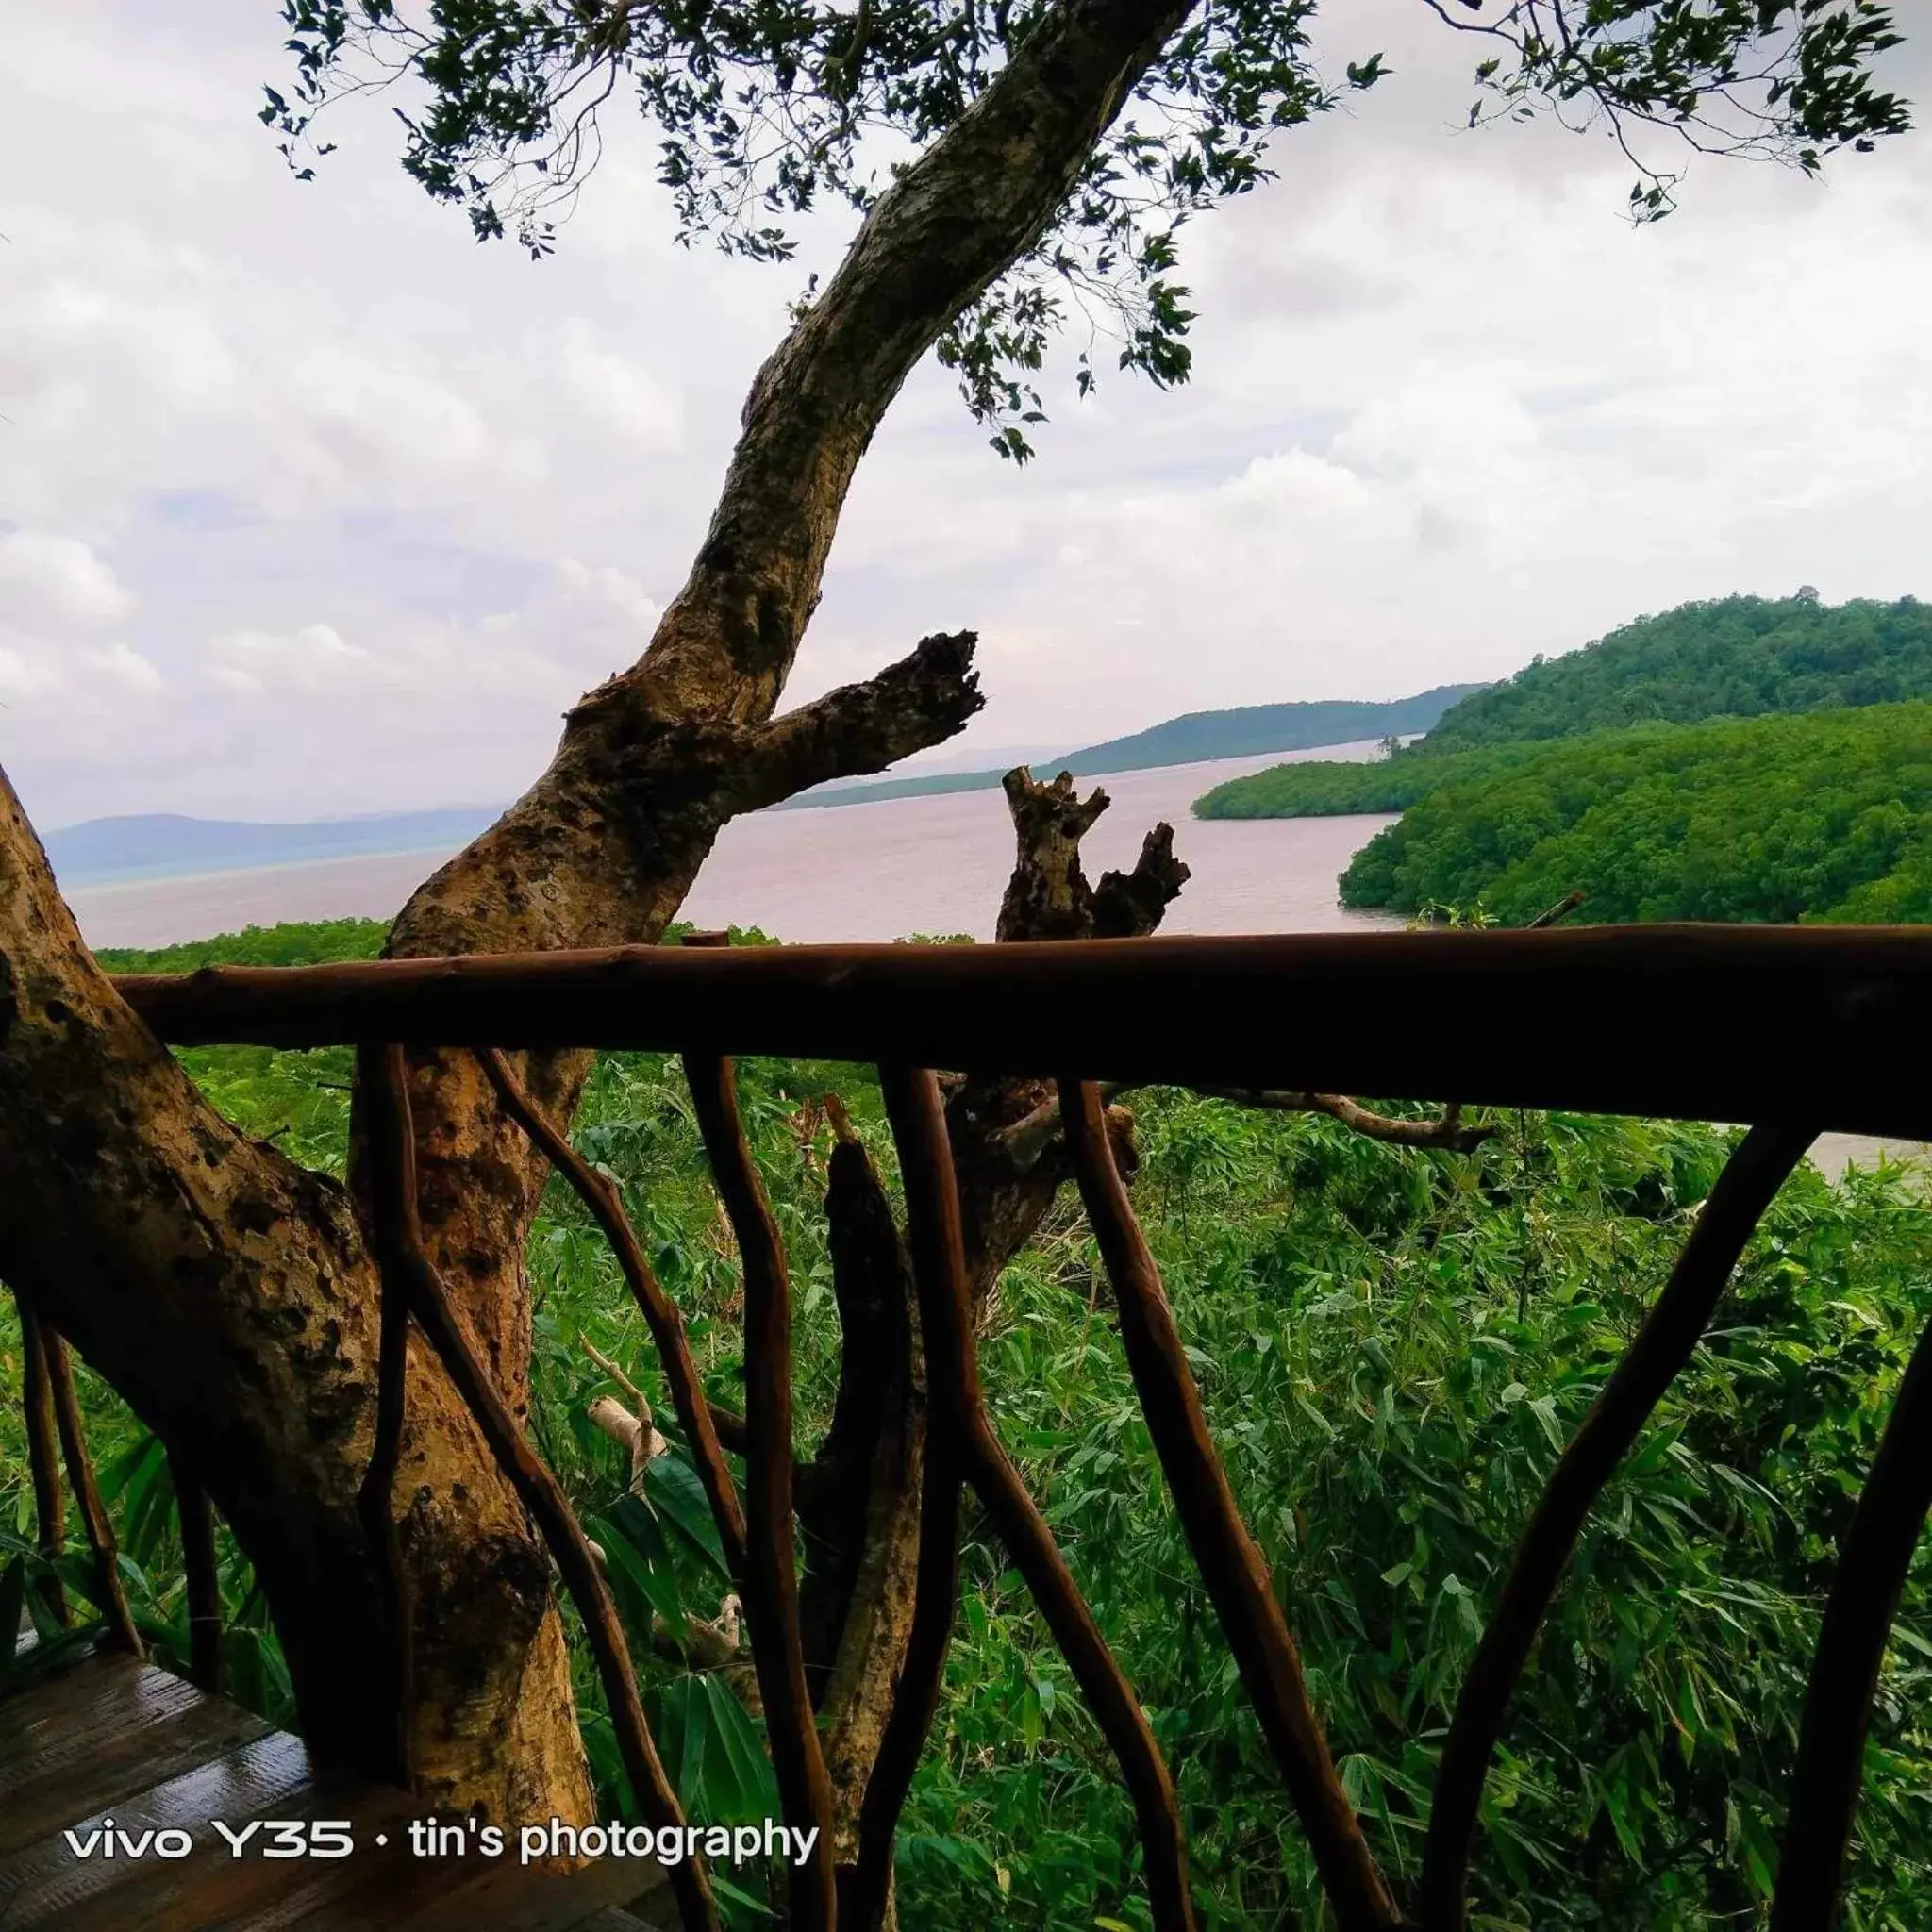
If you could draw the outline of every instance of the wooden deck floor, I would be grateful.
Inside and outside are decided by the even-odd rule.
[[[407,1851],[406,1824],[413,1808],[405,1792],[380,1788],[330,1788],[318,1783],[300,1740],[158,1669],[104,1650],[0,1695],[0,1932],[59,1927],[61,1932],[259,1932],[295,1926],[325,1932],[406,1928],[417,1932],[651,1932],[651,1922],[621,1908],[662,1884],[661,1869],[625,1859],[597,1861],[565,1878],[520,1868],[515,1860],[419,1860]],[[340,1860],[262,1858],[259,1832],[239,1858],[208,1824],[218,1817],[236,1829],[246,1820],[350,1820],[358,1850]],[[75,1857],[65,1833],[85,1837],[110,1817],[118,1833],[186,1829],[195,1847],[186,1858]]]

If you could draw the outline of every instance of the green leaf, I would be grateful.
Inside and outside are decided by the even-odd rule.
[[[696,1678],[688,1674],[674,1679],[660,1688],[652,1701],[652,1721],[660,1754],[686,1812],[694,1817],[700,1815],[704,1778],[707,1726],[703,1721],[693,1722],[693,1707],[700,1696]]]
[[[775,1921],[779,1916],[768,1904],[746,1891],[723,1875],[713,1864],[708,1872],[713,1891],[720,1897],[743,1911],[768,1921]]]
[[[708,1498],[694,1469],[677,1454],[666,1454],[653,1458],[646,1470],[645,1493],[665,1523],[684,1539],[713,1568],[722,1580],[732,1580]]]
[[[675,1638],[681,1638],[685,1625],[685,1609],[664,1533],[657,1518],[635,1497],[625,1496],[606,1516],[588,1519],[586,1528],[604,1549],[614,1593],[618,1594],[641,1638],[649,1640],[651,1611],[663,1619]]]
[[[713,1814],[727,1823],[751,1823],[777,1815],[782,1808],[774,1775],[758,1732],[733,1691],[719,1674],[712,1673],[698,1679],[704,1689],[711,1735],[731,1770],[738,1803],[733,1810],[719,1809]]]
[[[1565,1437],[1557,1416],[1554,1397],[1547,1395],[1532,1399],[1527,1405],[1528,1409],[1534,1414],[1545,1437],[1553,1448],[1560,1454],[1565,1445]]]

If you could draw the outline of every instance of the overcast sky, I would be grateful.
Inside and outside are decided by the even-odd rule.
[[[999,462],[933,367],[907,386],[859,475],[791,696],[860,677],[932,629],[978,628],[989,705],[963,747],[1089,742],[1188,708],[1324,697],[1395,697],[1436,683],[1495,676],[1688,598],[1818,585],[1827,600],[1932,591],[1932,133],[1836,162],[1823,186],[1772,167],[1700,161],[1670,222],[1635,230],[1621,216],[1631,170],[1606,143],[1542,127],[1457,132],[1476,50],[1410,0],[1329,0],[1320,46],[1326,66],[1386,48],[1394,77],[1276,147],[1280,181],[1189,230],[1183,267],[1199,308],[1194,382],[1169,395],[1119,376],[1082,405],[1059,383],[1025,471]],[[508,798],[542,768],[569,701],[641,650],[700,540],[750,377],[780,332],[805,267],[754,268],[675,249],[644,141],[619,139],[551,262],[483,246],[401,175],[385,110],[343,115],[317,181],[295,184],[254,114],[262,80],[285,78],[275,0],[0,0],[0,757],[42,825],[145,809],[282,819]],[[1924,101],[1932,62],[1925,45],[1894,55],[1893,82]]]

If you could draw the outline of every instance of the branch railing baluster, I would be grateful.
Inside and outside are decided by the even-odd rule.
[[[901,1163],[908,1231],[928,1378],[929,1442],[944,1435],[954,1439],[963,1470],[1041,1613],[1119,1765],[1135,1807],[1156,1932],[1191,1932],[1195,1923],[1189,1885],[1185,1841],[1173,1781],[1144,1713],[1100,1631],[1048,1527],[991,1428],[980,1383],[953,1159],[937,1077],[930,1072],[881,1068],[880,1080]]]
[[[15,1294],[15,1305],[22,1337],[24,1409],[30,1482],[35,1502],[37,1548],[49,1569],[37,1582],[47,1611],[59,1625],[66,1626],[71,1620],[63,1585],[55,1567],[64,1551],[64,1504],[61,1491],[52,1376],[49,1368],[45,1330],[25,1294]],[[6,1639],[11,1645],[18,1633],[8,1632]]]
[[[655,1827],[684,1827],[683,1811],[655,1746],[613,1599],[558,1481],[527,1443],[492,1381],[425,1248],[418,1213],[411,1111],[402,1049],[391,1046],[377,1058],[368,1126],[375,1227],[384,1274],[394,1272],[407,1306],[477,1424],[499,1469],[538,1525],[581,1618],[608,1702],[625,1767],[644,1821]],[[687,1932],[719,1932],[717,1909],[703,1862],[694,1855],[671,1864],[669,1879]]]
[[[170,1450],[168,1459],[183,1551],[185,1589],[189,1623],[191,1680],[206,1692],[217,1694],[220,1687],[221,1607],[212,1509],[208,1493],[181,1457]]]
[[[1092,1083],[1060,1082],[1059,1110],[1082,1200],[1114,1292],[1129,1368],[1181,1524],[1314,1855],[1316,1865],[1343,1932],[1398,1926],[1402,1917],[1343,1789],[1306,1686],[1299,1651],[1275,1594],[1269,1566],[1241,1516],[1210,1432],[1170,1304],[1112,1155],[1100,1091]]]
[[[408,1343],[412,1306],[403,1260],[413,1240],[420,1247],[413,1138],[408,1131],[407,1062],[401,1047],[364,1044],[358,1049],[358,1081],[365,1092],[385,1097],[374,1112],[369,1137],[371,1199],[378,1245],[379,1278],[376,1416],[370,1460],[358,1491],[356,1512],[379,1571],[395,1721],[391,1743],[391,1775],[406,1788],[412,1782],[413,1610],[394,1507],[394,1491],[407,1416]],[[398,1103],[405,1111],[399,1125],[394,1113]]]
[[[743,1347],[747,1429],[742,1594],[785,1822],[797,1833],[815,1831],[808,1861],[790,1874],[792,1921],[806,1932],[828,1932],[838,1919],[830,1786],[805,1670],[794,1546],[791,1340],[789,1276],[783,1245],[756,1170],[739,1109],[734,1065],[724,1058],[687,1054],[683,1063],[711,1172],[739,1247],[743,1291]]]
[[[587,1161],[534,1103],[495,1048],[481,1048],[476,1056],[507,1111],[567,1181],[604,1233],[633,1297],[652,1334],[675,1411],[707,1496],[734,1582],[742,1586],[746,1523],[715,1420],[692,1357],[680,1311],[662,1288],[642,1251],[615,1183]]]
[[[96,1603],[108,1627],[108,1641],[138,1658],[146,1654],[134,1622],[120,1574],[117,1545],[88,1450],[70,1354],[60,1333],[43,1321],[41,1324],[41,1338],[69,1484],[80,1516],[93,1571]]]
[[[1916,1345],[1844,1537],[1807,1687],[1789,1798],[1770,1932],[1828,1932],[1836,1921],[1844,1865],[1862,1781],[1864,1746],[1880,1671],[1903,1588],[1932,1507],[1932,1326]]]
[[[932,1373],[932,1323],[954,1324],[956,1298],[951,1286],[962,1270],[959,1208],[941,1116],[937,1150],[930,1121],[923,1110],[908,1115],[908,1093],[897,1090],[894,1124],[907,1198],[907,1232],[927,1369],[927,1424],[921,1475],[920,1516],[912,1612],[904,1655],[860,1807],[856,1864],[841,1875],[841,1907],[846,1932],[881,1932],[892,1899],[894,1846],[900,1819],[938,1710],[959,1596],[967,1419],[960,1413],[958,1378]],[[927,1143],[924,1158],[908,1158],[907,1146],[916,1134]],[[895,1106],[895,1089],[881,1073],[889,1112]],[[957,1360],[960,1343],[945,1352]]]
[[[1815,1128],[1762,1124],[1753,1127],[1726,1163],[1662,1291],[1558,1459],[1520,1543],[1457,1701],[1436,1777],[1418,1899],[1422,1932],[1461,1932],[1471,1845],[1488,1772],[1516,1687],[1591,1509],[1665,1392],[1691,1357],[1746,1245],[1775,1195],[1815,1138]]]

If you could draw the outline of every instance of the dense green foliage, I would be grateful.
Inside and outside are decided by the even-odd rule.
[[[1476,1155],[1415,1154],[1363,1140],[1324,1118],[1258,1113],[1168,1091],[1134,1095],[1143,1161],[1135,1188],[1236,1490],[1277,1572],[1341,1766],[1382,1857],[1412,1877],[1428,1776],[1451,1700],[1535,1491],[1661,1281],[1726,1151],[1722,1129],[1546,1115],[1512,1116]],[[1833,1186],[1807,1169],[1790,1181],[1749,1252],[1717,1324],[1597,1511],[1515,1708],[1483,1822],[1479,1926],[1702,1928],[1754,1921],[1767,1889],[1807,1661],[1832,1558],[1911,1341],[1932,1311],[1932,1224],[1893,1171]],[[1320,1924],[1307,1860],[1161,1489],[1083,1220],[1070,1195],[1002,1282],[982,1345],[995,1417],[1154,1720],[1187,1803],[1204,1924],[1223,1932]],[[1135,1880],[1131,1817],[1094,1727],[1020,1586],[975,1514],[968,1517],[967,1589],[936,1737],[914,1793],[900,1869],[906,1923],[1073,1931],[1147,1924]],[[658,1460],[643,1507],[625,1505],[618,1453],[584,1420],[585,1404],[609,1390],[579,1338],[618,1360],[668,1417],[648,1344],[607,1252],[573,1197],[553,1186],[533,1241],[536,1437],[606,1543],[639,1635],[653,1604],[712,1612],[724,1591],[678,1453]],[[600,1061],[575,1134],[617,1176],[715,1394],[737,1401],[737,1279],[675,1061],[627,1054]],[[839,1091],[891,1175],[876,1091],[862,1070],[754,1060],[741,1070],[747,1125],[793,1260],[803,1452],[827,1422],[838,1344],[819,1200],[827,1139],[811,1096]],[[1932,1919],[1931,1613],[1923,1562],[1907,1593],[1875,1721],[1848,1927],[1916,1932]],[[650,1704],[698,1817],[761,1812],[771,1799],[755,1731],[724,1678],[649,1663]],[[91,1428],[112,1479],[142,1613],[177,1655],[186,1643],[164,1471],[133,1421],[88,1376]],[[329,1057],[273,1056],[258,1078],[198,1051],[184,1057],[240,1122],[340,1172],[346,1121]],[[287,1688],[239,1556],[226,1549],[231,1672],[242,1696],[283,1715]],[[9,1382],[0,1405],[0,1568],[27,1532],[12,1333],[0,1332]],[[623,1802],[591,1672],[579,1659],[588,1742],[615,1805]],[[287,1098],[308,1069],[317,1105],[297,1122]],[[312,934],[317,952],[366,941]]]
[[[1736,595],[1639,619],[1577,651],[1537,660],[1510,679],[1474,693],[1451,708],[1428,735],[1427,755],[1517,741],[1574,736],[1623,724],[1807,712],[1932,697],[1932,607],[1908,596],[1890,605],[1866,599],[1831,607],[1805,597],[1779,600]]]
[[[1604,922],[1670,919],[1773,922],[1822,919],[1920,923],[1932,921],[1932,704],[1907,704],[1801,716],[1636,728],[1535,748],[1535,757],[1431,791],[1358,853],[1341,878],[1343,904],[1414,910],[1434,903],[1480,906],[1503,924],[1520,924],[1574,890],[1586,894],[1581,918]]]
[[[105,971],[126,974],[188,973],[206,965],[283,966],[369,959],[378,957],[388,929],[385,922],[364,919],[347,919],[328,922],[287,923],[269,927],[251,925],[240,932],[155,949],[98,948],[94,956]]]
[[[1314,761],[1283,765],[1219,785],[1193,803],[1192,813],[1202,819],[1264,819],[1402,812],[1437,788],[1511,769],[1541,754],[1542,746],[1507,744],[1430,758],[1398,755],[1369,761]]]
[[[1524,762],[1534,742],[1634,724],[1810,712],[1932,698],[1932,607],[1908,597],[1890,605],[1864,599],[1831,608],[1803,597],[1780,601],[1734,595],[1637,620],[1583,649],[1535,662],[1506,682],[1479,689],[1446,710],[1424,740],[1372,766],[1319,763],[1282,766],[1220,786],[1195,803],[1203,818],[1299,817],[1406,809],[1429,791]]]

